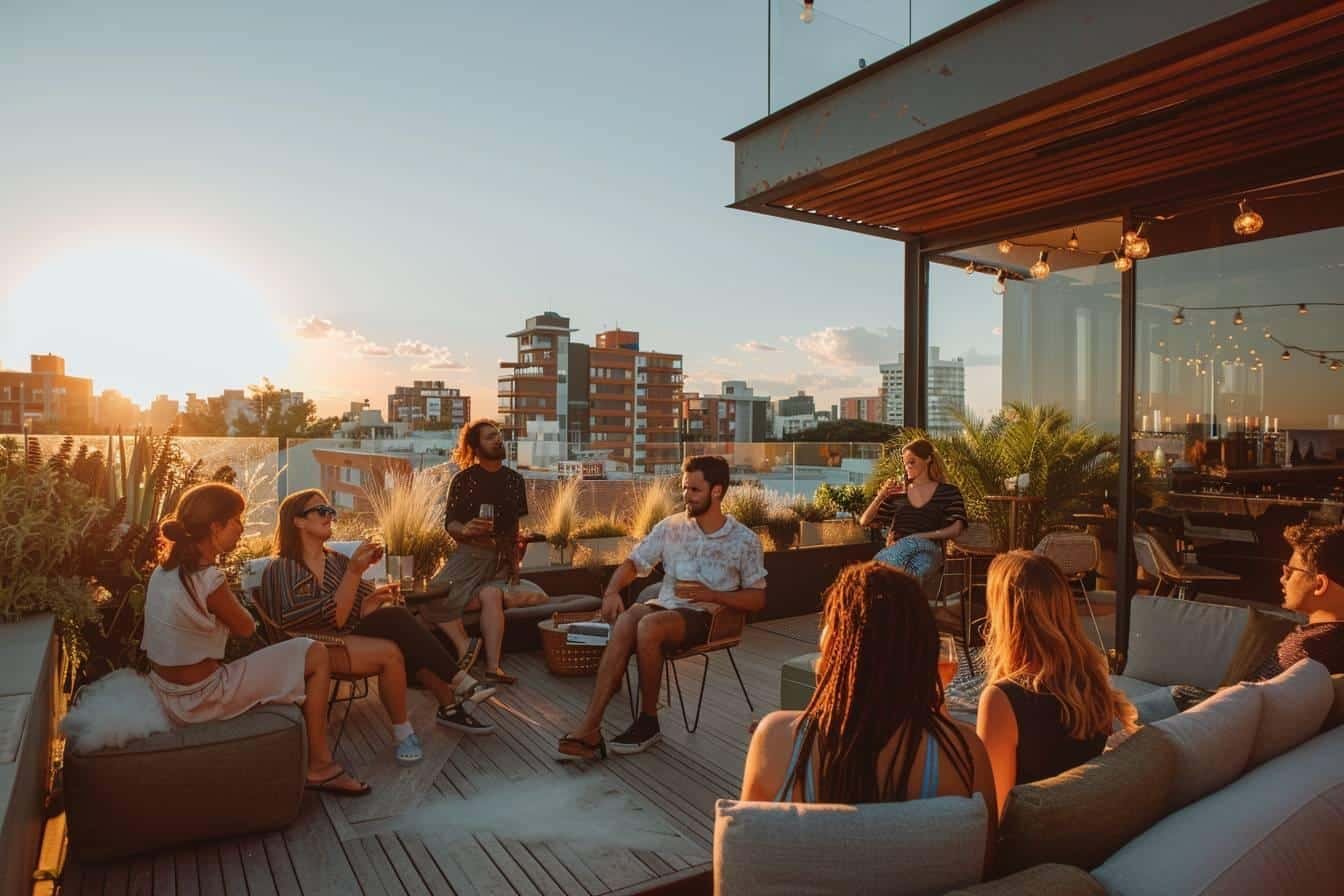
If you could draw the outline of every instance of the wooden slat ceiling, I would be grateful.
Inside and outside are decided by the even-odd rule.
[[[769,205],[872,228],[898,228],[904,234],[945,234],[1125,190],[1344,137],[1344,1],[1149,68],[1114,67],[1124,75],[1069,96],[1064,84],[1041,91],[1040,105],[1024,110],[1019,103],[1010,116],[987,110],[969,128],[966,122],[949,124],[946,138],[906,141],[830,169],[797,190],[771,197]]]

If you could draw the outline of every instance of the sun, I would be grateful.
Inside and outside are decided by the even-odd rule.
[[[49,352],[64,356],[69,374],[94,378],[95,393],[114,387],[145,405],[161,392],[178,399],[187,391],[212,394],[229,387],[239,388],[263,374],[281,375],[289,359],[277,302],[240,266],[198,247],[182,244],[169,237],[144,236],[87,243],[54,251],[36,265],[5,298],[6,318],[0,337],[0,358],[11,368],[26,369],[28,354]]]

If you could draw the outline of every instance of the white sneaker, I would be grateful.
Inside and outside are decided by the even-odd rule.
[[[411,733],[396,745],[396,760],[399,765],[406,766],[413,765],[423,760],[424,756],[421,742],[415,733]]]

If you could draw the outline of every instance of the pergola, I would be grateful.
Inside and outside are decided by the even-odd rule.
[[[1019,246],[1005,256],[990,252],[997,241],[1024,233],[1061,243],[1078,222],[1093,222],[1092,244],[1120,247],[1121,235],[1143,221],[1155,255],[1220,245],[1235,238],[1227,224],[1238,199],[1274,190],[1276,235],[1344,224],[1344,2],[1209,0],[1196,3],[1138,0],[1117,4],[1051,0],[1003,0],[727,137],[736,147],[733,207],[903,242],[904,246],[905,424],[923,427],[926,410],[929,264],[992,266],[1022,278],[1038,254]],[[1141,266],[1121,274],[1119,532],[1128,532],[1132,516],[1136,285]],[[1123,663],[1134,574],[1129,539],[1120,537],[1116,640]]]

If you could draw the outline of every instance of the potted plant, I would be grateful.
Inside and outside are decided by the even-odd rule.
[[[769,533],[766,527],[769,523],[772,504],[772,495],[765,489],[758,486],[740,485],[730,489],[722,501],[722,510],[742,524],[752,529],[765,538],[769,539]]]
[[[810,500],[800,497],[793,501],[791,507],[799,522],[799,546],[817,546],[826,543],[823,527],[825,523],[835,518],[836,508],[829,501],[816,497]]]
[[[552,547],[551,558],[552,565],[564,565],[566,561],[566,551],[573,547],[580,519],[579,510],[579,492],[582,480],[575,478],[566,481],[552,493],[545,517],[545,529],[546,541]]]
[[[410,473],[394,473],[381,484],[376,483],[365,490],[385,547],[389,580],[400,580],[405,591],[414,588],[417,571],[426,576],[433,573],[445,553],[446,540],[441,513],[445,490],[443,480],[431,470],[421,470]]]
[[[659,522],[677,512],[679,503],[671,482],[665,479],[657,479],[643,485],[637,494],[628,534],[635,539],[643,539]]]
[[[573,535],[578,544],[587,548],[598,560],[605,561],[619,562],[630,552],[635,542],[630,536],[630,526],[613,513],[606,515],[596,515],[587,517],[581,520]]]
[[[766,519],[765,528],[773,550],[778,551],[789,550],[794,544],[798,537],[800,528],[800,519],[796,512],[790,507],[772,507],[769,511]]]

